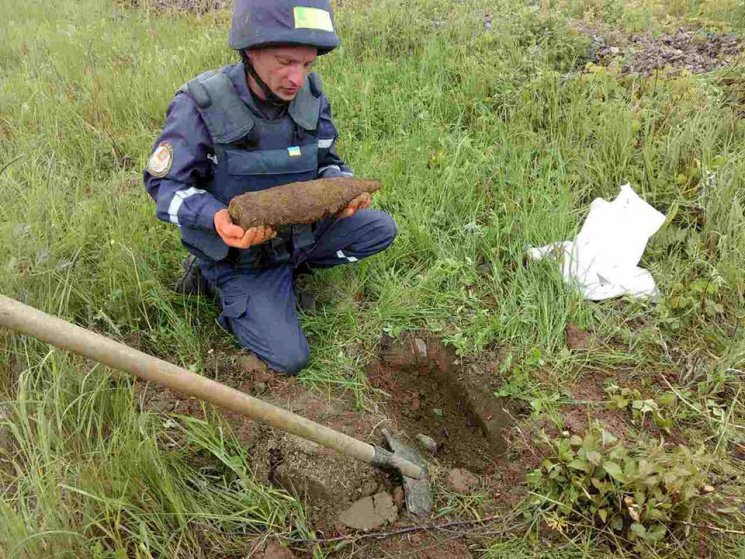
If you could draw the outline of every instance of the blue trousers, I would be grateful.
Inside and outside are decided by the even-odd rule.
[[[349,218],[339,219],[332,218],[320,222],[314,231],[315,243],[303,249],[293,251],[291,262],[263,268],[243,267],[226,261],[210,262],[199,261],[203,276],[220,294],[222,310],[219,320],[221,325],[232,332],[241,346],[253,352],[274,370],[295,375],[308,363],[309,347],[298,320],[293,285],[295,269],[302,264],[315,268],[326,268],[357,261],[380,252],[390,246],[397,232],[393,219],[385,212],[374,210],[361,210]]]

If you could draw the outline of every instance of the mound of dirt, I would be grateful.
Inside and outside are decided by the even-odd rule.
[[[590,60],[598,64],[608,65],[615,61],[619,62],[622,74],[631,74],[650,75],[663,68],[685,69],[695,74],[704,73],[730,65],[742,51],[742,40],[734,34],[719,34],[689,27],[681,27],[671,34],[654,35],[650,33],[627,35],[600,25],[591,25],[586,22],[576,20],[570,23],[574,29],[591,37]]]
[[[283,488],[304,503],[305,509],[314,527],[324,532],[335,532],[338,514],[359,499],[383,492],[391,492],[397,483],[394,475],[303,439],[257,423],[236,414],[225,413],[237,438],[248,450],[252,458],[252,466],[257,477],[263,483]],[[333,398],[309,390],[295,379],[267,371],[248,370],[238,388],[257,397],[371,444],[382,444],[382,439],[375,429],[389,425],[384,416],[357,410],[352,396],[337,395]]]
[[[269,189],[243,194],[232,199],[229,205],[229,210],[232,220],[245,229],[252,227],[312,223],[337,213],[349,204],[356,197],[366,192],[371,193],[380,189],[382,185],[377,181],[343,177],[291,183]]]
[[[392,490],[393,482],[387,473],[356,460],[339,454],[306,440],[258,425],[252,432],[253,436],[247,443],[254,471],[260,481],[282,488],[294,495],[305,505],[305,509],[314,525],[326,529],[331,528],[335,522],[339,512],[352,504],[356,500]]]

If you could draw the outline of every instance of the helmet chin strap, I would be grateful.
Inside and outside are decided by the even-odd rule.
[[[245,70],[247,75],[251,76],[262,91],[268,104],[278,107],[284,107],[289,103],[278,96],[277,96],[265,82],[259,76],[245,51],[241,50],[241,57],[243,61]]]

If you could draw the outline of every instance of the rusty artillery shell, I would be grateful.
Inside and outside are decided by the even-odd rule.
[[[233,221],[245,229],[258,226],[273,226],[295,224],[312,223],[336,213],[344,208],[355,198],[365,192],[374,192],[380,189],[382,185],[379,181],[343,177],[291,183],[255,192],[249,192],[231,199],[229,206],[229,212]]]

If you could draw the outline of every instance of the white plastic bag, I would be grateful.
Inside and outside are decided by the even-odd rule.
[[[629,184],[624,184],[618,196],[611,202],[599,198],[593,201],[582,228],[574,241],[557,242],[547,246],[529,248],[528,253],[531,258],[538,260],[550,255],[558,256],[562,263],[562,273],[565,281],[576,284],[588,300],[602,300],[628,294],[635,297],[658,296],[656,284],[650,273],[638,266],[649,239],[664,223],[666,217],[639,197]]]

